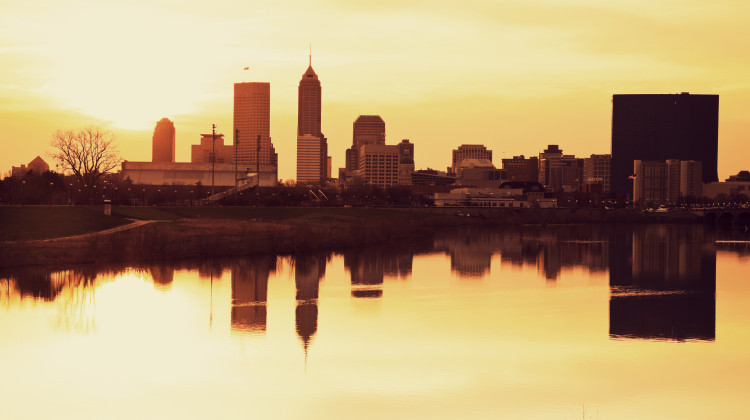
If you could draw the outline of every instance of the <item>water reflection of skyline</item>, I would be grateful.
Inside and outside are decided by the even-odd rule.
[[[335,253],[321,252],[289,257],[295,278],[295,330],[306,352],[318,331],[319,290],[332,256],[340,256],[350,279],[350,295],[352,299],[384,299],[384,278],[410,280],[415,255],[442,253],[449,258],[452,272],[459,278],[483,278],[490,272],[493,259],[498,256],[501,263],[525,269],[536,269],[545,281],[556,281],[567,268],[582,267],[590,273],[609,273],[609,334],[612,339],[714,340],[716,319],[716,250],[748,255],[747,239],[734,233],[724,234],[698,226],[624,226],[586,225],[585,226],[535,227],[519,229],[463,229],[426,239],[350,249]],[[141,271],[149,273],[156,289],[169,293],[174,285],[176,269],[197,271],[201,279],[217,279],[229,272],[231,283],[230,331],[264,335],[268,321],[268,284],[270,275],[279,269],[276,256],[254,256],[232,259],[173,264],[154,264]],[[93,290],[98,270],[91,268],[52,272],[39,268],[29,268],[2,276],[0,291],[9,302],[11,296],[43,302],[54,302],[67,289]],[[65,297],[74,304],[78,300]]]
[[[231,326],[232,330],[252,332],[266,332],[267,319],[268,281],[271,272],[276,270],[276,257],[266,256],[261,258],[239,260],[231,265]]]
[[[632,235],[625,235],[615,241],[611,256],[613,264],[610,270],[610,285],[612,290],[610,301],[610,336],[614,338],[632,338],[678,340],[715,340],[716,247],[713,242],[707,240],[705,231],[702,226],[685,226],[680,229],[666,226],[653,226],[633,230]]]

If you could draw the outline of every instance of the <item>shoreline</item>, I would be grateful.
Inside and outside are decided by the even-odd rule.
[[[698,223],[701,217],[686,213],[649,214],[632,210],[574,209],[401,208],[166,208],[126,208],[120,209],[130,217],[141,212],[146,216],[161,212],[167,214],[162,219],[129,229],[116,231],[103,235],[97,233],[47,240],[12,241],[3,243],[0,261],[1,268],[36,266],[113,263],[130,264],[172,260],[195,259],[270,254],[283,255],[322,250],[335,250],[418,237],[457,227],[549,226],[597,223],[611,224],[626,223]]]

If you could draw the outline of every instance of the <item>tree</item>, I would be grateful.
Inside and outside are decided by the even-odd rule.
[[[81,183],[90,188],[94,187],[102,175],[118,166],[122,161],[116,148],[114,135],[110,132],[95,126],[89,126],[77,130],[57,131],[52,135],[51,146],[56,150],[49,155],[58,161],[62,166],[64,170],[70,170]]]

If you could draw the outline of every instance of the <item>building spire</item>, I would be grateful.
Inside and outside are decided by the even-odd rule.
[[[311,42],[309,45],[309,65],[311,68]]]

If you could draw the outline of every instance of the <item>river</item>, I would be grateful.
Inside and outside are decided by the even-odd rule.
[[[0,273],[0,418],[235,418],[454,419],[458,418],[561,419],[699,419],[748,418],[750,385],[750,235],[691,225],[578,226],[466,229],[388,245],[291,256],[265,256],[217,260],[173,262],[136,266],[87,266],[64,270],[33,268]]]

